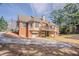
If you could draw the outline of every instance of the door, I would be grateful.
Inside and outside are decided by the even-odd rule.
[[[34,34],[32,34],[32,38],[35,38],[37,36]]]
[[[32,32],[32,37],[34,38],[38,36],[38,32]]]
[[[45,31],[45,35],[46,37],[49,36],[49,31]]]

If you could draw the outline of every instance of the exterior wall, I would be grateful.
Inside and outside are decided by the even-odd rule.
[[[26,33],[27,35],[26,30],[25,28],[20,28],[19,31],[19,36],[24,37],[26,37]]]
[[[59,28],[54,26],[54,29],[53,27],[52,31],[49,32],[49,36],[51,37],[55,37],[59,35]]]
[[[40,38],[41,37],[45,37],[45,30],[41,30],[39,33]]]
[[[39,32],[39,30],[35,28],[34,29],[31,29],[29,28],[28,30],[27,28],[21,27],[21,23],[20,23],[20,27],[19,27],[19,34],[21,37],[29,37],[29,38],[32,38],[35,35],[36,37],[39,37],[40,35],[43,35],[39,33],[36,34],[33,34],[33,32]],[[55,28],[54,30],[51,31],[49,31],[49,36],[54,37],[58,35],[58,31],[57,31],[59,29]],[[35,24],[33,24],[33,28]],[[44,35],[44,34],[43,34]],[[42,36],[41,37],[42,37]]]
[[[33,30],[34,28],[34,23],[32,23],[32,27],[31,28],[31,23],[29,23],[28,26],[29,30]]]
[[[55,32],[54,31],[50,31],[49,34],[50,37],[55,37]]]
[[[19,22],[19,36],[24,37],[26,37],[27,32],[26,34],[26,28],[22,27],[22,24],[23,23]]]
[[[39,30],[40,25],[39,27],[35,27],[35,26],[37,22],[34,22],[34,30]]]
[[[32,33],[29,29],[28,31],[28,37],[31,38],[32,37]]]
[[[27,37],[32,37],[32,34],[30,30],[26,27],[22,27],[22,23],[20,21],[19,26],[19,36],[26,38]]]
[[[39,31],[37,30],[31,30],[32,36],[30,37],[36,38],[34,37],[39,37]]]
[[[46,27],[46,24],[48,23],[41,23],[43,22],[39,23],[39,27],[36,28],[35,26],[35,22],[34,21],[32,25],[33,25],[32,29],[30,26],[30,22],[28,22],[28,26],[24,27],[22,27],[22,22],[19,22],[19,36],[23,37],[27,37],[32,38],[35,34],[36,37],[41,36],[40,31],[41,31],[40,28],[41,26],[42,28]],[[51,27],[52,31],[49,31],[48,35],[49,33],[49,37],[50,36],[54,37],[59,34],[58,27],[57,29],[56,27],[52,29]],[[21,18],[23,17],[20,17],[19,20],[19,21],[23,20]],[[28,18],[26,19],[27,21],[28,19]],[[45,32],[46,30],[46,29],[44,30]],[[46,35],[46,33],[43,34]],[[34,33],[37,32],[39,33]],[[31,18],[29,18],[29,19],[30,19]],[[25,21],[25,23],[26,23],[26,22]],[[49,29],[47,29],[47,30],[48,30]]]

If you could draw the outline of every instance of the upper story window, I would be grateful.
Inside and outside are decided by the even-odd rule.
[[[37,21],[35,24],[36,29],[37,28],[39,27],[39,23]]]
[[[26,27],[26,23],[21,23],[21,27]]]
[[[33,23],[30,23],[30,28],[34,27],[33,26]]]
[[[23,22],[21,23],[21,27],[28,27],[28,24]]]

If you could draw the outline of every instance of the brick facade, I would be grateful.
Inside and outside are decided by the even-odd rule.
[[[32,38],[32,37],[46,37],[46,36],[53,36],[53,35],[58,35],[59,32],[58,27],[55,27],[55,28],[50,28],[50,29],[48,29],[50,27],[50,25],[48,25],[49,23],[48,21],[45,20],[42,20],[41,18],[35,18],[35,17],[32,17],[30,16],[30,17],[28,16],[28,17],[27,16],[19,16],[18,19],[19,22],[18,22],[19,23],[18,26],[19,26],[19,36],[21,36],[21,37],[29,37],[29,38]],[[45,24],[47,24],[48,26],[47,28]],[[39,25],[38,27],[35,27],[35,26]],[[36,25],[36,23],[39,23]],[[52,25],[52,26],[55,26],[55,25]],[[32,23],[32,25],[30,25]],[[39,20],[38,20],[39,19]],[[45,24],[44,23],[45,23]],[[43,24],[44,24],[44,25]],[[33,26],[32,25],[33,25]],[[30,26],[30,27],[29,27]],[[31,27],[32,26],[32,27]],[[43,29],[42,29],[43,28]]]

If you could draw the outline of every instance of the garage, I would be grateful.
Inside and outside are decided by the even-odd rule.
[[[38,32],[36,31],[37,32],[33,31],[32,34],[32,38],[38,37]]]

